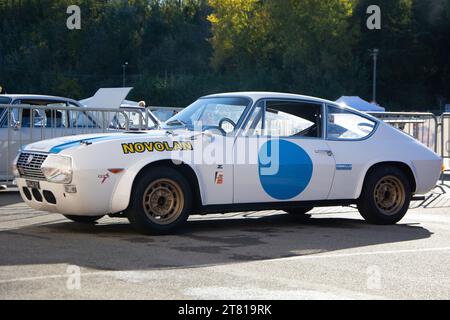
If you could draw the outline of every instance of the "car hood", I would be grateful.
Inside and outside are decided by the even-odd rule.
[[[138,132],[105,133],[81,135],[60,137],[58,138],[40,141],[27,145],[21,149],[26,152],[59,153],[65,150],[80,147],[87,144],[93,144],[101,142],[114,141],[131,141],[134,139],[163,139],[184,140],[189,139],[199,133],[183,130],[171,132],[163,130],[150,130],[152,131]]]

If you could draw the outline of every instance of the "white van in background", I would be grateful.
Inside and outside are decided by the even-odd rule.
[[[21,146],[44,139],[55,137],[83,133],[79,129],[86,126],[100,129],[98,125],[94,119],[90,119],[89,115],[76,112],[70,112],[69,109],[74,108],[84,108],[75,100],[67,98],[43,95],[13,94],[0,95],[0,181],[7,181],[11,180],[10,164],[16,155]],[[31,107],[23,107],[24,104]]]
[[[0,99],[0,180],[1,184],[7,183],[13,180],[11,169],[11,164],[20,148],[25,145],[38,141],[58,137],[102,132],[116,130],[146,130],[158,127],[160,123],[152,113],[144,108],[121,107],[124,98],[120,96],[109,97],[109,101],[105,101],[104,107],[87,106],[75,100],[68,98],[43,95],[13,94],[1,94]],[[99,99],[96,104],[101,104],[103,100]],[[114,88],[107,93],[114,93]],[[121,88],[115,90],[121,91]]]

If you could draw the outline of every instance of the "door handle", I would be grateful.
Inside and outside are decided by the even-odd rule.
[[[325,154],[331,157],[332,155],[333,157],[333,152],[330,150],[316,150],[315,153],[320,154]]]

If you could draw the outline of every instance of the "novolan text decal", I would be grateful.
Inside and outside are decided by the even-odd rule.
[[[150,152],[181,151],[193,151],[193,146],[191,142],[180,142],[176,141],[172,143],[166,142],[146,142],[130,143],[126,143],[122,144],[122,149],[124,154],[130,154]]]

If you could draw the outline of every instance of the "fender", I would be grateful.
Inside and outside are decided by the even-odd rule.
[[[112,213],[118,213],[123,211],[128,208],[130,201],[133,184],[137,176],[141,171],[145,167],[153,163],[156,163],[160,161],[164,161],[168,160],[183,163],[191,168],[194,172],[197,177],[199,184],[200,195],[203,200],[204,198],[204,192],[200,177],[196,168],[188,163],[184,162],[180,159],[172,158],[167,158],[163,156],[155,157],[150,161],[147,159],[142,159],[134,164],[125,171],[124,175],[120,179],[116,185],[112,193],[110,208]]]
[[[358,178],[356,186],[354,195],[352,199],[358,199],[361,195],[365,179],[369,170],[374,166],[381,163],[390,162],[400,163],[405,165],[409,167],[410,168],[416,182],[417,182],[417,176],[415,168],[412,162],[408,161],[395,160],[381,159],[375,159],[364,166],[364,169],[360,171],[362,172]]]

